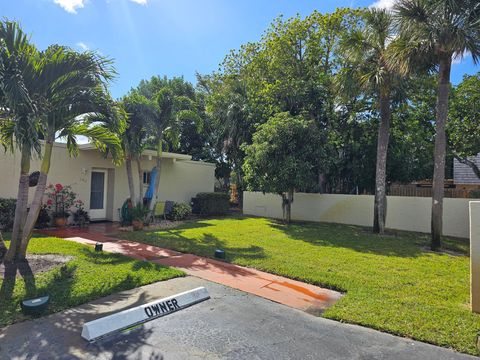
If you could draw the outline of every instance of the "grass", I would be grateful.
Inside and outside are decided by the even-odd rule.
[[[346,292],[345,296],[336,304],[323,313],[323,317],[365,326],[472,354],[478,354],[475,344],[477,333],[480,329],[480,315],[472,314],[469,308],[469,258],[465,255],[428,252],[428,236],[414,233],[399,233],[395,235],[381,236],[374,235],[364,228],[353,226],[317,223],[292,224],[287,226],[268,219],[240,217],[197,221],[189,222],[176,229],[152,232],[133,232],[122,235],[129,239],[185,252],[211,257],[215,248],[225,249],[227,261],[314,284]],[[468,242],[446,238],[447,246],[455,251],[468,252]]]
[[[29,298],[49,294],[51,299],[47,312],[51,313],[60,311],[114,293],[151,283],[185,275],[181,271],[148,262],[137,261],[122,255],[103,252],[101,253],[96,252],[90,247],[57,238],[46,238],[38,237],[31,240],[29,247],[29,253],[40,254],[60,254],[73,256],[72,260],[49,271],[31,276],[17,277],[16,281],[0,279],[0,326],[4,326],[26,318],[21,314],[20,301],[27,297]]]

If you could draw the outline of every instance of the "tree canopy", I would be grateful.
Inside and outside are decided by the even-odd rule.
[[[285,218],[289,222],[291,214],[290,209],[294,191],[301,191],[315,186],[315,176],[317,172],[318,159],[324,156],[321,137],[316,124],[313,120],[307,120],[300,116],[293,116],[286,112],[275,114],[265,123],[260,125],[253,136],[252,144],[244,146],[246,156],[243,168],[246,181],[250,190],[254,190],[282,194],[286,208]]]

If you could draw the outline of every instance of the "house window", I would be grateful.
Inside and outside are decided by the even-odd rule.
[[[150,184],[151,172],[143,172],[143,183],[144,185],[148,185]]]

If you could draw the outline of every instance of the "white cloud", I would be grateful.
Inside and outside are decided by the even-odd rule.
[[[461,55],[455,54],[452,57],[452,64],[458,64],[462,63],[464,59],[472,55],[471,54],[468,50]]]
[[[90,50],[89,49],[89,48],[86,44],[82,42],[78,42],[76,45],[84,51]]]
[[[54,0],[54,3],[60,6],[66,11],[70,13],[77,13],[76,9],[79,8],[83,8],[86,1],[87,0]]]
[[[83,8],[88,1],[89,0],[53,0],[55,4],[56,4],[62,7],[67,12],[76,14],[77,13],[77,9]],[[129,0],[131,1],[138,4],[142,5],[146,5],[148,2],[148,0]],[[108,3],[112,2],[109,0],[104,0]],[[125,0],[120,0],[123,1]]]
[[[395,2],[395,0],[377,0],[377,1],[370,5],[369,7],[372,7],[386,9],[391,9],[393,6]]]

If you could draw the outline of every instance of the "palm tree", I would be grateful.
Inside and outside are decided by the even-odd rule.
[[[25,80],[34,72],[34,60],[38,54],[36,48],[30,44],[27,36],[21,29],[17,22],[5,21],[0,23],[0,142],[6,150],[12,151],[17,147],[21,152],[20,177],[15,213],[15,219],[11,239],[11,249],[19,249],[22,226],[21,225],[26,216],[28,200],[28,185],[31,157],[34,152],[38,154],[40,150],[40,146],[36,130],[36,108]],[[12,260],[7,257],[6,261]]]
[[[23,229],[20,251],[16,255],[17,259],[24,259],[26,255],[26,250],[39,214],[50,168],[53,145],[57,138],[66,138],[68,152],[72,155],[78,155],[78,148],[76,138],[79,134],[88,137],[100,150],[109,151],[112,155],[114,160],[119,160],[122,156],[119,139],[114,133],[120,126],[116,110],[104,83],[112,77],[113,71],[109,65],[109,61],[91,52],[77,53],[65,47],[57,46],[52,46],[40,54],[34,75],[29,83],[28,90],[38,98],[39,118],[39,133],[44,137],[44,145],[38,182],[30,208]]]
[[[433,192],[432,203],[431,232],[431,246],[432,250],[440,249],[443,221],[443,205],[445,170],[446,137],[445,128],[447,119],[450,87],[450,73],[453,58],[462,57],[469,52],[476,64],[480,60],[480,2],[476,0],[399,0],[394,7],[394,16],[398,25],[399,39],[394,42],[391,63],[396,66],[405,74],[423,69],[434,68],[438,71],[438,83],[436,113],[436,131],[434,157]]]
[[[354,81],[367,93],[373,92],[377,98],[380,117],[378,132],[376,167],[375,186],[374,219],[373,229],[375,233],[383,234],[385,229],[386,215],[386,168],[391,116],[391,110],[392,94],[398,79],[396,71],[389,67],[386,60],[390,44],[394,36],[392,16],[387,11],[378,9],[369,9],[363,13],[364,26],[349,33],[341,43],[341,47],[349,65],[348,70],[343,75],[346,79],[343,83]]]
[[[216,144],[219,152],[224,154],[229,163],[233,164],[235,175],[239,201],[242,202],[242,195],[243,173],[242,166],[245,155],[241,145],[250,143],[253,131],[252,110],[249,106],[249,102],[247,97],[247,89],[243,81],[236,76],[222,75],[215,74],[212,76],[203,76],[197,75],[198,83],[209,96],[207,98],[207,111],[209,115],[213,120],[214,127],[213,131]]]
[[[201,125],[201,118],[195,110],[193,100],[186,96],[182,95],[177,95],[170,84],[159,90],[155,95],[153,113],[150,117],[149,127],[152,135],[150,140],[156,147],[157,151],[156,164],[157,176],[155,177],[154,190],[155,196],[158,196],[159,185],[162,166],[161,159],[164,143],[169,143],[174,145],[174,147],[178,146],[181,127],[182,122],[188,121],[193,122],[199,126]],[[151,200],[149,206],[152,210],[155,205],[155,201]]]
[[[152,122],[155,114],[155,105],[152,101],[141,95],[137,91],[133,91],[123,98],[121,103],[127,115],[127,126],[122,138],[122,145],[124,150],[126,167],[130,196],[131,200],[138,204],[142,202],[143,182],[143,174],[140,163],[141,156],[147,144],[147,128],[149,123]],[[133,177],[132,164],[133,159],[136,162],[139,182],[138,197],[135,196]]]

